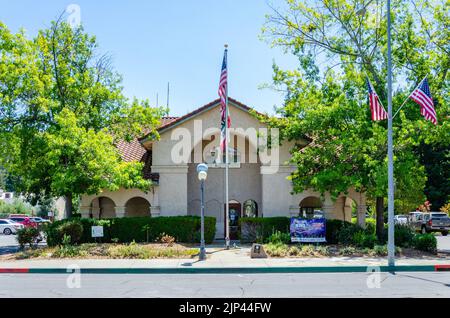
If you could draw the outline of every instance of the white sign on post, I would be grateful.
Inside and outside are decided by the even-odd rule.
[[[104,236],[103,231],[103,226],[92,226],[91,229],[91,233],[93,238],[102,237]]]

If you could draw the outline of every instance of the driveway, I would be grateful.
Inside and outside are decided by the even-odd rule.
[[[445,236],[439,235],[437,236],[436,236],[438,244],[438,251],[448,253],[450,253],[450,235]]]
[[[0,234],[0,255],[3,255],[15,253],[19,251],[19,245],[17,241],[17,235],[6,235]],[[39,246],[45,246],[46,244],[45,239],[44,241],[39,243]]]
[[[18,251],[19,250],[19,246],[16,239],[17,235],[5,235],[1,234],[0,237],[0,255],[2,255],[14,253]]]

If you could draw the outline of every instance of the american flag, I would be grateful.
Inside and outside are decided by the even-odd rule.
[[[437,117],[436,113],[427,78],[424,79],[419,85],[412,93],[409,97],[421,106],[421,114],[426,118],[424,119],[430,120],[433,124],[437,125]]]
[[[227,49],[225,49],[220,78],[218,94],[220,96],[221,106],[221,135],[220,146],[223,153],[226,149],[227,138],[226,133],[226,128],[231,128],[231,120],[227,111],[227,84],[228,86],[227,79]],[[226,127],[226,122],[228,123],[228,127]]]
[[[374,89],[369,79],[370,78],[367,78],[367,82],[369,94],[369,102],[372,115],[372,119],[373,121],[377,121],[384,120],[388,118],[388,114],[382,105],[377,94]]]

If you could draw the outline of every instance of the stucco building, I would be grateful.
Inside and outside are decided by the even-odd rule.
[[[82,196],[80,209],[83,217],[106,218],[114,217],[196,215],[200,215],[200,186],[196,171],[197,164],[203,161],[207,162],[209,167],[205,196],[205,212],[207,216],[214,216],[217,221],[216,238],[223,238],[225,225],[224,176],[224,164],[218,147],[220,136],[220,101],[216,100],[181,117],[165,117],[159,129],[160,139],[155,142],[144,137],[131,143],[122,143],[118,145],[123,159],[127,161],[135,160],[144,162],[144,176],[153,180],[153,186],[145,192],[137,189],[122,189],[118,191],[105,191],[97,195],[88,195]],[[358,222],[364,226],[366,206],[364,194],[350,189],[336,200],[332,200],[329,194],[322,196],[314,191],[292,194],[292,185],[288,177],[295,167],[289,165],[290,149],[294,146],[294,142],[283,142],[278,148],[275,144],[270,147],[264,146],[262,135],[267,127],[253,116],[249,107],[235,100],[230,98],[229,105],[232,127],[230,142],[229,194],[231,225],[235,224],[238,218],[243,216],[258,217],[313,215],[315,211],[322,210],[325,217],[350,221],[352,216],[352,209],[357,212]],[[308,140],[296,140],[297,146],[307,146]]]

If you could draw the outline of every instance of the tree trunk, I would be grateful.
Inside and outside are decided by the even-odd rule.
[[[384,225],[384,197],[377,197],[376,200],[376,234],[379,241],[381,241],[383,237]]]
[[[70,193],[65,195],[65,219],[70,218],[72,217],[73,207],[72,198],[72,194]]]

